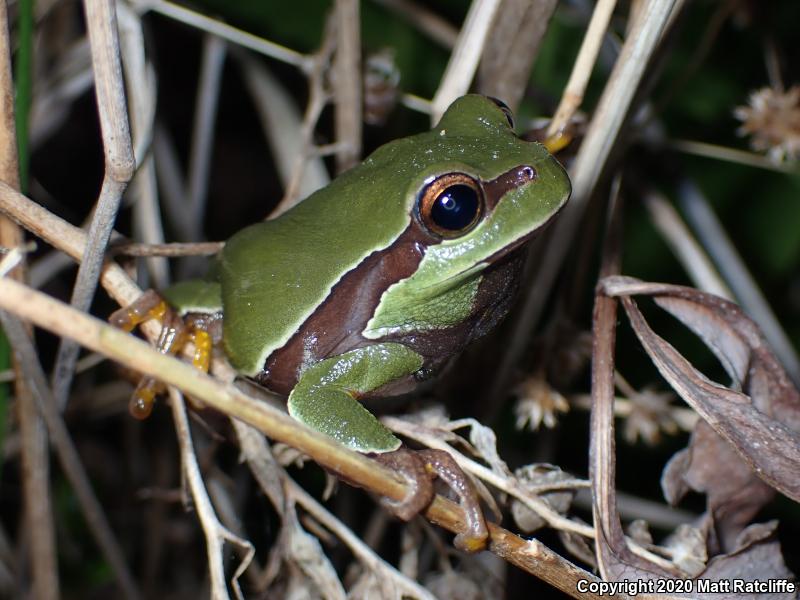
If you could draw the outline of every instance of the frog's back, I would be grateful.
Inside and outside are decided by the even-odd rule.
[[[400,194],[390,198],[386,197],[383,177],[377,176],[374,164],[367,174],[358,166],[305,200],[277,219],[256,224],[240,231],[227,242],[219,260],[219,278],[222,285],[222,299],[225,318],[224,333],[225,350],[233,366],[246,375],[254,376],[263,368],[266,358],[275,350],[283,346],[328,295],[335,284],[367,256],[390,245],[408,225],[408,210]],[[375,204],[376,195],[381,202]]]

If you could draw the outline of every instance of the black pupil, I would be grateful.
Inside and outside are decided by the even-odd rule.
[[[479,201],[477,191],[468,185],[456,184],[445,189],[436,199],[431,208],[430,215],[434,223],[443,229],[453,231],[458,231],[464,229],[472,223],[479,208]]]

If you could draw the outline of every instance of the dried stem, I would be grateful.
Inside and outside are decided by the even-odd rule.
[[[251,95],[282,184],[286,190],[290,187],[299,156],[307,155],[307,159],[303,162],[303,176],[293,185],[298,186],[296,196],[303,199],[328,183],[330,179],[323,160],[318,157],[311,156],[303,132],[304,124],[294,97],[260,60],[256,60],[250,53],[234,50],[232,54],[241,68],[243,79]],[[309,87],[312,91],[310,103],[319,101],[320,91],[316,82],[309,80]],[[319,112],[316,116],[312,122],[316,123]]]
[[[410,0],[372,0],[377,4],[381,5],[390,10],[413,25],[420,31],[444,47],[450,49],[455,46],[458,36],[458,30],[445,20],[422,4],[415,3]]]
[[[708,256],[693,237],[678,213],[665,197],[655,191],[650,190],[645,197],[645,204],[650,214],[652,223],[662,235],[696,286],[699,288],[727,299],[731,299],[731,293],[728,287],[720,278]]]
[[[160,210],[154,161],[150,149],[153,137],[156,106],[156,80],[152,65],[147,60],[141,19],[126,2],[117,4],[123,67],[127,85],[135,158],[139,167],[128,191],[128,198],[132,200],[133,231],[136,239],[151,244],[163,244],[165,239]],[[169,284],[168,263],[164,258],[150,255],[144,260],[154,288],[162,289]]]
[[[47,600],[59,598],[59,585],[56,541],[49,476],[50,472],[48,444],[43,422],[37,411],[19,356],[15,355],[11,362],[15,376],[15,392],[21,442],[22,481],[25,505],[24,516],[29,542],[29,562],[31,566],[32,592],[35,597]],[[11,48],[8,24],[7,3],[0,2],[0,178],[19,189],[19,171],[14,106],[14,85],[11,66]],[[24,238],[22,230],[12,221],[0,214],[0,246],[16,248],[22,245]],[[16,319],[4,314],[0,317],[18,326],[20,341],[30,343],[31,331],[22,327]],[[11,272],[11,276],[20,281],[25,278],[25,264],[20,262]],[[4,393],[3,411],[8,411],[8,398]],[[1,343],[14,345],[6,330],[6,338]]]
[[[599,178],[604,174],[606,163],[649,60],[669,19],[675,0],[653,0],[646,5],[627,38],[601,97],[575,161],[570,171],[573,189],[572,197],[559,219],[554,225],[547,250],[547,256],[530,287],[511,338],[494,379],[487,401],[491,405],[499,403],[507,388],[509,378],[529,340],[530,333],[538,319],[569,249],[573,247],[576,232]]]
[[[438,122],[445,110],[453,100],[467,92],[475,74],[495,15],[500,5],[500,0],[473,0],[465,21],[459,34],[458,41],[452,53],[445,72],[440,81],[439,87],[432,101],[432,122]]]
[[[795,385],[800,385],[800,359],[794,347],[734,246],[717,219],[698,187],[691,180],[684,179],[679,186],[679,200],[689,222],[713,259],[738,301],[749,315],[756,321]]]
[[[206,35],[203,41],[203,47],[200,78],[198,84],[192,133],[192,139],[189,162],[188,186],[188,198],[185,209],[190,216],[190,230],[182,232],[187,241],[200,241],[203,237],[202,231],[205,214],[209,175],[211,171],[211,160],[215,135],[215,126],[222,76],[227,50],[225,41],[213,35]]]
[[[492,26],[486,50],[482,55],[478,75],[479,81],[478,92],[502,99],[515,113],[530,81],[531,67],[535,61],[557,4],[557,0],[540,0],[534,3],[527,0],[504,0]]]
[[[229,384],[225,384],[172,357],[165,356],[144,342],[111,327],[103,322],[22,285],[3,278],[0,282],[0,309],[11,310],[20,317],[60,335],[78,340],[86,347],[102,353],[145,374],[177,387],[208,406],[252,425],[273,439],[286,443],[310,456],[322,466],[344,479],[380,495],[399,501],[406,496],[404,485],[395,474],[364,456],[348,450],[326,436],[309,429],[263,401],[252,398]],[[537,542],[524,540],[498,526],[490,526],[490,549],[505,559],[550,583],[571,596],[577,597],[576,585],[579,580],[595,578]],[[425,516],[435,523],[456,533],[462,530],[465,522],[461,508],[438,495],[425,512]]]
[[[126,563],[122,549],[116,539],[105,515],[102,506],[92,490],[91,483],[48,386],[36,352],[24,328],[17,320],[0,313],[3,325],[9,336],[13,341],[15,352],[20,359],[25,380],[28,384],[37,409],[45,421],[50,438],[62,468],[74,491],[90,530],[114,572],[125,597],[132,600],[142,597]],[[43,526],[51,516],[48,512],[43,523],[37,523],[33,529]],[[57,580],[53,589],[58,592]],[[49,592],[42,597],[51,597]]]
[[[220,252],[224,246],[224,242],[180,243],[174,243],[154,244],[146,243],[126,242],[124,243],[113,243],[109,249],[112,254],[119,255],[137,257],[149,257],[153,256],[166,257],[201,256],[209,256],[214,255]]]
[[[591,527],[573,521],[561,515],[548,504],[529,491],[521,487],[516,480],[501,476],[484,466],[456,451],[435,433],[420,425],[396,417],[386,417],[381,420],[394,431],[422,443],[427,447],[445,450],[451,454],[462,469],[514,497],[540,516],[553,528],[590,538],[594,537],[594,532]],[[571,488],[585,486],[589,483],[577,481],[566,485]]]
[[[223,600],[228,598],[225,574],[223,548],[225,540],[246,550],[246,556],[237,568],[232,582],[238,598],[242,597],[237,581],[242,572],[246,569],[255,554],[255,550],[251,543],[239,537],[223,526],[217,518],[206,490],[194,450],[188,421],[188,417],[182,395],[175,388],[169,387],[170,402],[180,450],[182,467],[198,517],[206,538],[212,600]]]
[[[120,56],[115,6],[113,0],[85,0],[84,4],[95,78],[95,88],[104,150],[105,168],[101,189],[88,232],[88,241],[81,259],[71,301],[72,306],[83,311],[88,310],[95,292],[106,249],[123,193],[133,174],[135,165],[131,138],[129,128]],[[61,340],[53,372],[53,394],[62,410],[66,403],[79,351],[78,345],[69,340]]]
[[[333,96],[335,113],[334,117],[337,141],[342,146],[336,157],[337,171],[341,172],[353,166],[360,159],[362,142],[362,100],[360,24],[359,9],[359,0],[336,0],[335,6],[336,52],[334,62]]]
[[[329,68],[335,45],[335,29],[329,20],[320,49],[314,54],[308,74],[309,94],[309,99],[303,118],[303,123],[300,136],[302,149],[296,156],[292,175],[281,200],[271,213],[270,217],[275,218],[289,209],[302,199],[299,193],[307,164],[307,157],[313,154],[313,136],[316,125],[325,106],[330,98],[330,93],[325,89],[324,80],[325,72]]]
[[[264,55],[294,66],[306,71],[310,68],[309,59],[303,54],[266,40],[176,4],[160,0],[136,0],[132,3],[143,11],[153,11],[183,23],[197,29],[217,36],[230,42]]]
[[[547,131],[547,137],[552,136],[562,131],[580,105],[582,101],[605,34],[616,4],[616,0],[600,0],[596,5],[568,82],[565,88],[560,102]]]
[[[673,139],[669,141],[669,147],[684,153],[721,160],[747,166],[755,167],[788,174],[797,174],[799,170],[797,163],[788,162],[778,163],[761,154],[723,146],[690,140]]]

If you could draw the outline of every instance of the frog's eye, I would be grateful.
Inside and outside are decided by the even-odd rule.
[[[489,100],[491,100],[494,104],[498,106],[505,116],[508,122],[509,126],[513,131],[514,127],[514,123],[513,114],[510,108],[502,101],[494,97],[488,96]]]
[[[423,225],[434,234],[447,239],[462,235],[473,228],[479,221],[483,212],[484,198],[482,188],[474,178],[462,173],[450,173],[438,177],[426,185],[420,193],[418,203],[418,214]]]

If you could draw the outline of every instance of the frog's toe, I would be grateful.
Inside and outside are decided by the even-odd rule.
[[[121,308],[112,313],[108,318],[108,322],[113,326],[128,332],[132,331],[135,327],[142,323],[151,319],[161,320],[169,308],[161,296],[154,289],[148,289],[129,305]]]

